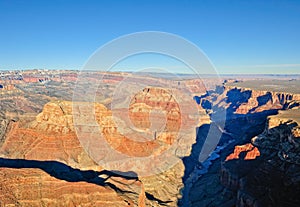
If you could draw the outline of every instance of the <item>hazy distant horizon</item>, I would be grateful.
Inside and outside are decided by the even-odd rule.
[[[96,70],[92,70],[72,69],[56,69],[38,68],[30,68],[26,69],[0,69],[0,71],[4,72],[5,71],[26,71],[39,70],[52,71],[50,70],[57,71],[76,71],[81,72],[79,71],[99,72],[112,72],[129,73],[133,73],[144,74],[142,73],[149,74],[168,74],[170,73],[165,73],[152,71],[144,72],[135,71],[127,70],[116,70],[112,71]],[[198,75],[207,76],[217,76],[215,75],[222,76],[268,76],[272,77],[277,76],[299,76],[300,78],[300,73],[254,73],[230,73],[232,74],[227,73],[213,74],[205,73],[201,73]],[[195,74],[191,73],[179,73],[175,72],[170,74],[180,75],[195,76]]]

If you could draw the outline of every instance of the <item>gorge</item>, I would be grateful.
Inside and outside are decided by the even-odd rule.
[[[296,194],[299,184],[297,181],[297,168],[299,167],[296,163],[298,146],[297,141],[299,126],[299,108],[300,98],[297,90],[292,93],[268,90],[259,90],[225,85],[222,91],[215,95],[212,93],[206,97],[196,98],[197,102],[209,111],[209,114],[216,113],[220,110],[226,110],[226,121],[223,133],[218,146],[215,151],[211,155],[208,163],[199,164],[198,159],[199,152],[202,146],[203,140],[207,135],[210,124],[203,125],[198,129],[197,138],[197,142],[194,144],[191,156],[184,158],[184,162],[186,167],[183,181],[185,184],[183,191],[183,199],[179,201],[179,206],[229,206],[295,206],[299,205],[299,201],[295,197],[291,198],[289,197]],[[289,176],[284,176],[286,170],[289,171]],[[293,161],[287,162],[292,155]],[[292,153],[290,156],[286,151]],[[266,175],[269,179],[265,180]],[[283,80],[283,85],[286,84]]]
[[[13,88],[1,88],[0,153],[0,205],[23,206],[152,206],[181,206],[185,207],[218,206],[230,207],[289,206],[299,206],[300,201],[297,196],[299,192],[299,139],[300,93],[296,87],[284,91],[279,86],[298,85],[296,81],[283,80],[271,82],[263,80],[253,85],[268,86],[261,88],[248,86],[246,82],[226,81],[216,88],[205,91],[199,81],[181,80],[180,85],[186,83],[193,91],[198,113],[196,130],[186,131],[185,136],[174,150],[178,160],[175,164],[158,174],[143,176],[133,171],[125,171],[109,170],[95,162],[89,155],[78,138],[74,126],[72,91],[75,86],[76,74],[66,72],[59,76],[55,75],[45,78],[40,76],[17,81]],[[101,92],[109,91],[105,94],[100,94],[94,105],[96,121],[101,127],[106,140],[116,151],[133,156],[140,157],[162,152],[174,144],[179,122],[183,122],[191,126],[193,117],[185,116],[166,88],[147,87],[130,99],[129,116],[134,126],[150,133],[144,144],[139,143],[143,137],[136,137],[122,122],[114,123],[110,95],[127,74],[109,74],[104,85],[99,86]],[[150,122],[156,114],[150,114],[152,109],[165,111],[167,124],[161,132],[148,130],[151,126]],[[217,147],[206,141],[210,130],[218,142]],[[210,154],[207,160],[200,157],[206,149]],[[136,82],[143,82],[146,77],[134,77]],[[97,73],[87,77],[91,81],[95,81]],[[90,86],[84,85],[78,89],[84,91]],[[119,118],[123,117],[121,108],[118,112]],[[132,89],[125,88],[125,95]],[[157,79],[149,78],[153,83]]]

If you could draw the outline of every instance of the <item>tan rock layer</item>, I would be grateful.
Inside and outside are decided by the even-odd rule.
[[[70,206],[70,207],[77,206],[95,206],[104,207],[109,206],[116,207],[135,206],[132,200],[126,200],[114,191],[105,187],[85,182],[69,182],[57,179],[38,169],[20,169],[0,168],[0,202],[1,206],[20,206],[24,207],[35,206],[47,206],[51,207]]]
[[[41,171],[36,169],[19,169],[21,170],[0,168],[0,178],[3,184],[7,188],[1,187],[3,197],[7,198],[3,203],[10,204],[19,202],[21,206],[40,206],[43,202],[48,206],[61,206],[64,204],[71,206],[78,206],[81,202],[83,206],[90,206],[96,202],[96,206],[123,206],[124,203],[131,206],[159,206],[163,205],[176,206],[179,190],[182,186],[182,179],[184,168],[182,162],[173,168],[157,176],[141,178],[142,183],[137,183],[129,184],[126,179],[118,180],[117,178],[109,179],[109,182],[114,184],[122,189],[134,192],[137,197],[130,194],[117,193],[102,186],[95,187],[95,184],[81,183],[70,183],[53,178]],[[74,129],[72,103],[65,101],[54,101],[45,105],[43,111],[38,115],[34,121],[24,124],[20,122],[14,123],[0,151],[2,157],[14,159],[25,159],[47,161],[56,160],[75,168],[85,169],[102,170],[101,166],[97,166],[86,153],[81,146]],[[100,104],[95,104],[95,114],[96,120],[102,128],[103,132],[107,141],[119,151],[137,156],[145,156],[154,151],[152,150],[165,146],[161,143],[170,144],[173,140],[168,140],[169,134],[163,134],[158,136],[157,140],[150,141],[148,145],[130,139],[120,134],[117,127],[112,122],[111,117],[112,113]],[[146,192],[161,202],[150,200],[145,196]],[[33,186],[41,186],[27,190],[31,182]],[[29,194],[36,195],[40,192],[40,195],[35,197],[28,197]],[[49,195],[49,189],[55,189]],[[58,190],[63,188],[63,192]]]

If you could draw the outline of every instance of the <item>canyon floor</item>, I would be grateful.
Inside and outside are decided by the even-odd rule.
[[[205,77],[201,80],[189,75],[173,77],[145,74],[87,72],[80,75],[77,71],[55,71],[31,70],[29,71],[6,71],[1,74],[0,91],[0,206],[139,206],[179,206],[188,207],[215,206],[232,207],[299,206],[300,180],[300,104],[299,77],[285,75],[281,76],[222,76],[218,78]],[[102,141],[96,142],[93,133],[97,131],[103,137]],[[112,155],[111,151],[105,151],[107,143],[118,155]],[[122,155],[126,155],[130,161],[123,159]],[[158,159],[150,160],[151,155]],[[130,121],[133,127],[127,127]],[[177,93],[172,93],[175,87]],[[112,166],[105,163],[112,162]]]

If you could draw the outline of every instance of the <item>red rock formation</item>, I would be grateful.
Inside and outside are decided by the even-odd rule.
[[[255,159],[260,156],[260,153],[257,147],[254,147],[252,150],[248,151],[244,159],[247,160],[251,160]]]
[[[239,157],[242,152],[246,152],[246,157],[245,155],[244,160],[250,160],[255,159],[260,156],[260,153],[257,147],[254,146],[250,143],[247,144],[239,146],[235,146],[234,152],[228,156],[227,155],[226,161],[234,159],[238,159],[241,157]]]
[[[133,124],[138,128],[145,130],[147,130],[153,127],[154,129],[161,126],[151,126],[153,124],[161,125],[165,124],[165,128],[163,129],[164,133],[161,133],[154,131],[154,139],[160,140],[165,142],[170,145],[172,144],[175,138],[177,132],[179,131],[181,123],[181,114],[179,106],[172,94],[163,89],[159,88],[146,88],[141,92],[135,95],[132,100],[130,105],[129,112],[129,116]],[[157,110],[157,114],[151,114],[152,110]],[[153,116],[152,117],[152,123],[149,116]],[[162,122],[165,121],[165,123]]]
[[[137,194],[140,198],[120,193],[119,195],[114,191],[104,186],[98,186],[94,184],[80,182],[70,183],[53,178],[41,171],[36,169],[20,169],[22,170],[0,168],[0,177],[1,181],[0,186],[1,195],[6,198],[1,199],[1,203],[6,205],[18,203],[22,206],[38,206],[42,205],[53,206],[74,206],[83,205],[90,206],[94,205],[101,206],[145,206],[145,195],[144,191],[141,191],[142,184],[121,178],[114,177],[107,178],[107,182],[111,183],[121,189],[132,191]],[[25,125],[18,122],[14,123],[1,149],[2,157],[36,160],[57,160],[76,168],[87,169],[102,170],[102,167],[96,165],[89,157],[82,148],[72,126],[72,116],[69,115],[72,106],[70,102],[50,102],[44,108],[43,112],[37,116],[36,120],[31,123]],[[32,186],[28,189],[28,185]]]
[[[71,206],[76,206],[80,203],[90,206],[94,202],[98,202],[100,206],[123,206],[124,202],[134,206],[161,206],[155,201],[148,200],[145,195],[145,192],[152,194],[156,199],[169,201],[168,206],[175,206],[177,202],[178,191],[182,184],[182,179],[184,168],[182,163],[179,163],[171,169],[157,175],[141,178],[142,183],[132,183],[124,179],[118,180],[118,178],[108,179],[109,182],[124,190],[129,189],[133,194],[117,194],[110,189],[99,186],[95,188],[95,184],[79,183],[80,184],[69,183],[53,178],[38,170],[34,169],[29,171],[24,169],[20,170],[4,169],[0,168],[0,179],[11,183],[7,189],[3,191],[3,195],[7,198],[13,197],[15,200],[5,200],[6,204],[17,201],[25,205],[30,203],[34,206],[39,206],[42,202],[55,206],[62,206],[62,203],[66,203]],[[83,149],[76,135],[73,123],[72,102],[62,101],[54,101],[46,104],[42,112],[38,115],[34,121],[28,123],[20,122],[16,122],[12,124],[12,128],[6,136],[6,140],[0,150],[0,156],[13,159],[25,159],[47,161],[55,160],[66,164],[74,168],[87,169],[92,169],[97,171],[102,170],[102,166],[97,166],[86,153]],[[155,140],[151,140],[146,144],[127,137],[123,135],[118,131],[118,127],[113,123],[111,111],[101,104],[95,104],[95,116],[98,123],[102,128],[102,131],[108,143],[118,151],[133,156],[147,156],[155,151],[158,153],[172,143],[167,132],[163,133]],[[31,182],[35,185],[40,186],[37,193],[34,187],[28,191],[26,187]],[[40,197],[28,197],[27,193],[34,195],[40,193]],[[51,195],[46,194],[50,189],[54,189]],[[24,178],[18,188],[17,186],[21,178]],[[63,186],[64,193],[58,190]],[[12,172],[15,177],[7,176]],[[79,185],[84,187],[75,190]],[[75,203],[70,203],[73,198]],[[104,194],[108,195],[107,197],[101,196]],[[173,129],[170,125],[169,129]]]

